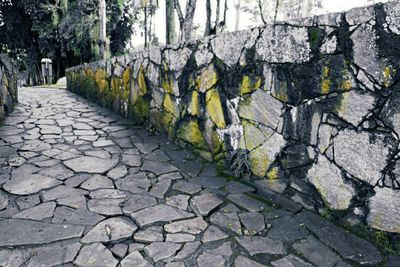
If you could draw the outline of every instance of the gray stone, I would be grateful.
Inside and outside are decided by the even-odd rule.
[[[152,258],[154,262],[163,261],[169,261],[181,247],[182,245],[174,243],[168,242],[155,242],[145,247],[144,250],[148,256]]]
[[[151,185],[149,180],[145,174],[141,172],[137,174],[135,174],[129,175],[123,178],[116,181],[115,184],[118,189],[130,191],[132,193],[142,193],[147,192],[150,186]]]
[[[20,219],[41,220],[52,217],[56,204],[55,202],[46,202],[33,207],[22,211],[12,216],[12,218]]]
[[[149,262],[145,260],[141,254],[137,251],[134,251],[125,257],[121,262],[121,267],[133,267],[131,266],[140,267],[152,267],[152,266]]]
[[[291,254],[289,254],[289,255],[279,260],[273,261],[271,263],[272,266],[275,267],[313,267],[313,265],[306,262],[300,258],[295,256]]]
[[[52,224],[20,219],[6,219],[1,221],[0,222],[0,246],[3,247],[27,245],[39,245],[51,243],[57,241],[80,237],[85,229],[81,226],[77,226],[61,224]]]
[[[1,191],[0,192],[0,210],[1,210],[5,209],[8,205],[9,204],[9,200],[8,196],[5,192]]]
[[[164,238],[162,228],[161,226],[153,226],[137,232],[134,236],[134,240],[140,242],[145,243],[160,242],[164,241]]]
[[[287,217],[282,217],[275,220],[271,222],[272,227],[269,231],[268,233],[268,237],[285,241],[291,241],[304,238],[310,233],[305,228],[301,226],[299,222],[294,219],[290,216],[285,216]]]
[[[100,221],[104,219],[104,217],[97,214],[84,209],[75,209],[67,207],[57,207],[55,211],[54,216],[52,220],[53,223],[63,223],[79,225],[94,225],[98,223]]]
[[[185,264],[182,262],[170,262],[166,264],[165,267],[185,267]]]
[[[166,237],[166,242],[181,243],[191,242],[195,240],[196,237],[194,235],[179,233],[175,234],[167,234]]]
[[[172,206],[178,208],[182,210],[186,210],[188,206],[188,201],[189,203],[190,196],[184,195],[173,195],[175,196],[167,197],[165,203],[170,206]]]
[[[232,243],[230,242],[226,242],[224,243],[218,247],[214,249],[209,249],[205,251],[207,252],[216,255],[220,255],[224,257],[228,262],[230,258],[233,253],[232,247]]]
[[[140,170],[147,171],[154,173],[158,176],[162,174],[173,172],[178,170],[177,168],[169,163],[160,162],[150,161],[146,160],[143,164]]]
[[[265,267],[266,265],[261,264],[248,258],[243,256],[244,255],[240,255],[238,256],[237,256],[234,262],[235,266],[236,267]]]
[[[128,173],[127,169],[125,165],[121,165],[111,170],[107,173],[107,176],[112,179],[115,180],[119,179],[123,177]]]
[[[335,250],[344,258],[353,262],[364,265],[370,265],[379,264],[382,259],[378,250],[370,243],[340,228],[329,222],[324,220],[314,213],[306,211],[303,211],[295,216],[299,222],[304,224],[309,229],[319,238],[319,240]]]
[[[229,237],[227,234],[218,228],[212,225],[210,225],[204,233],[201,240],[203,243],[207,243],[223,239]]]
[[[115,217],[108,219],[99,223],[84,236],[81,240],[82,243],[94,243],[101,242],[103,243],[108,242],[119,241],[130,238],[137,229],[137,227],[130,219],[123,217]]]
[[[47,143],[37,140],[31,140],[24,142],[22,146],[18,149],[22,151],[37,152],[45,150],[51,149],[51,145]]]
[[[146,245],[138,243],[134,243],[129,245],[128,253],[130,253],[136,251],[143,251],[145,246]]]
[[[68,186],[61,185],[52,189],[44,191],[41,194],[42,199],[44,202],[49,201],[56,200],[62,198],[74,196],[78,197],[82,195],[86,195],[87,193],[85,190],[73,188]]]
[[[38,194],[34,194],[34,195],[25,196],[21,196],[17,198],[16,198],[15,202],[19,208],[21,210],[29,208],[39,204],[41,202]]]
[[[241,225],[239,218],[236,212],[231,212],[227,213],[223,212],[216,212],[211,215],[211,222],[217,225],[234,232],[240,235],[242,234]]]
[[[345,210],[349,208],[351,201],[355,194],[355,191],[352,185],[344,179],[341,170],[337,166],[332,163],[324,156],[320,155],[317,162],[313,164],[307,175],[308,179],[315,187],[318,191],[325,202],[331,209],[338,210]]]
[[[175,258],[177,260],[182,260],[188,257],[197,251],[198,247],[200,246],[200,242],[198,241],[194,241],[196,242],[189,242],[185,243],[183,247],[178,253]]]
[[[95,199],[103,199],[107,198],[112,199],[124,199],[128,197],[128,193],[125,192],[120,190],[114,189],[100,189],[93,191],[89,194],[90,198]]]
[[[274,240],[267,237],[255,236],[241,236],[235,238],[240,245],[247,250],[248,253],[252,256],[258,254],[271,254],[275,255],[286,254],[286,251],[281,240]]]
[[[140,227],[142,227],[158,222],[166,222],[194,217],[194,214],[183,211],[163,204],[143,209],[134,213],[130,214],[133,219],[138,223]]]
[[[197,217],[193,219],[192,219],[169,223],[164,226],[165,231],[169,232],[170,233],[177,233],[182,232],[192,234],[198,234],[205,230],[206,229],[208,225],[206,221],[204,221],[201,217]]]
[[[96,213],[108,216],[117,215],[122,215],[122,211],[121,207],[123,202],[124,202],[124,199],[90,199],[87,204],[89,210]]]
[[[400,210],[398,206],[400,199],[400,192],[389,188],[383,188],[375,187],[375,196],[370,197],[368,207],[369,205],[369,213],[367,219],[368,224],[373,228],[389,232],[400,233]]]
[[[103,189],[113,189],[114,187],[114,185],[112,181],[108,178],[104,176],[100,175],[93,175],[93,176],[81,184],[80,187],[87,190],[94,191],[92,190]]]
[[[39,170],[39,174],[46,176],[47,176],[60,180],[64,180],[68,178],[73,176],[75,174],[70,170],[68,169],[61,164],[48,168],[44,169],[43,168],[40,172]]]
[[[230,194],[229,196],[228,194],[228,199],[237,205],[246,209],[251,212],[253,212],[262,211],[265,207],[266,206],[265,204],[250,197],[246,195],[242,194]]]
[[[95,157],[84,156],[76,158],[68,160],[64,162],[64,164],[75,172],[100,173],[98,174],[100,174],[104,173],[116,166],[116,165],[118,161],[117,159],[103,159]]]
[[[202,194],[194,197],[190,200],[190,204],[195,213],[199,216],[206,216],[213,210],[223,203],[223,201],[213,193],[204,193]]]
[[[193,194],[198,192],[201,190],[201,186],[185,181],[179,181],[175,182],[172,188],[175,190],[190,194]]]
[[[139,167],[141,164],[141,159],[140,155],[123,154],[122,161],[125,164],[130,167]]]
[[[57,199],[57,204],[60,206],[66,206],[75,209],[86,209],[87,205],[85,196],[81,195],[77,195],[75,196],[73,195],[71,196],[59,199]]]
[[[247,230],[250,235],[253,235],[261,231],[265,228],[265,223],[264,216],[259,213],[253,212],[249,212],[247,213],[243,213],[239,214],[240,219],[243,225]]]
[[[256,45],[256,53],[261,60],[271,63],[301,63],[309,61],[311,51],[308,39],[308,33],[307,28],[303,27],[302,28],[285,25],[271,25],[263,29],[261,36]]]
[[[226,266],[226,261],[224,257],[219,255],[215,255],[207,252],[203,252],[197,259],[197,263],[198,267],[220,266]]]
[[[251,187],[235,181],[229,181],[226,185],[225,187],[228,192],[232,194],[238,194],[250,192],[254,192],[255,190],[255,189]]]
[[[157,205],[157,199],[147,194],[134,194],[125,202],[123,204],[122,209],[123,207],[123,212],[129,214],[143,209],[146,208]]]
[[[129,246],[127,244],[121,243],[117,243],[111,248],[111,252],[119,258],[124,258],[126,255],[128,251]]]
[[[370,134],[366,132],[357,132],[349,130],[343,130],[334,138],[334,154],[336,163],[343,168],[350,174],[357,178],[374,186],[382,176],[382,171],[386,166],[390,155],[390,151],[394,148],[391,141],[390,137],[380,134]]]
[[[72,262],[75,258],[81,246],[79,243],[73,243],[69,245],[55,246],[51,246],[38,248],[33,254],[29,261],[27,267],[50,266],[55,266],[64,264]]]
[[[167,192],[171,184],[171,180],[167,179],[163,179],[155,184],[150,191],[150,195],[152,195],[160,199],[164,198],[165,193]]]
[[[225,185],[227,179],[219,177],[214,177],[200,176],[202,177],[198,177],[188,180],[191,182],[195,184],[197,184],[206,188],[216,189],[220,189],[221,188]]]
[[[306,239],[294,244],[293,247],[297,252],[305,258],[316,266],[322,266],[331,267],[335,266],[340,261],[340,257],[336,254],[327,246],[319,241],[314,237],[310,235]]]
[[[103,147],[115,145],[115,143],[113,141],[109,140],[101,140],[93,142],[93,146],[96,147]]]
[[[3,185],[3,189],[8,192],[12,194],[19,195],[28,195],[36,193],[49,188],[54,187],[62,183],[60,181],[46,176],[36,174],[32,174],[25,177],[21,176],[14,177]]]
[[[79,266],[86,267],[100,267],[98,266],[107,267],[113,267],[117,266],[118,262],[111,253],[105,246],[100,243],[95,243],[83,247],[79,252],[78,257],[74,260],[74,264]]]

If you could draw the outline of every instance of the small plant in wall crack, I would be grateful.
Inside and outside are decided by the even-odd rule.
[[[237,149],[232,152],[230,159],[231,166],[230,169],[232,170],[235,177],[240,177],[251,174],[250,173],[250,172],[249,151],[244,149]]]

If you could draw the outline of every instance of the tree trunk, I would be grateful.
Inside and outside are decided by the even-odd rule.
[[[211,33],[211,18],[212,14],[211,5],[211,0],[206,0],[206,23],[205,32],[205,36],[209,36]]]
[[[241,0],[238,0],[237,4],[235,5],[236,13],[235,31],[238,31],[239,30],[240,20],[240,16],[241,4]]]
[[[175,42],[175,19],[174,0],[166,0],[166,42],[167,44],[171,44]]]
[[[191,33],[193,29],[193,21],[196,5],[197,0],[187,0],[186,5],[186,9],[185,16],[183,16],[182,10],[180,6],[179,0],[174,0],[176,10],[179,18],[179,22],[181,31],[181,42],[185,42],[191,39]]]
[[[99,36],[100,52],[100,56],[102,60],[105,60],[106,58],[106,5],[105,0],[99,0],[99,20],[100,32]]]

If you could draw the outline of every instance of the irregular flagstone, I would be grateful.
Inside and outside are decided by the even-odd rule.
[[[306,238],[309,234],[308,230],[301,226],[299,222],[294,219],[293,217],[287,216],[285,217],[279,218],[275,220],[270,224],[272,224],[271,228],[268,233],[268,237],[272,238],[273,239],[277,239],[287,241],[291,241],[299,239]]]
[[[137,241],[140,242],[145,243],[160,242],[164,241],[163,230],[162,232],[162,227],[158,226],[153,226],[141,231],[136,232],[133,238]]]
[[[169,163],[162,162],[158,162],[146,160],[143,164],[140,170],[152,172],[156,174],[158,176],[162,174],[173,172],[178,170],[176,167]]]
[[[197,217],[193,219],[192,219],[169,223],[164,226],[165,231],[169,232],[170,233],[174,233],[183,232],[191,234],[198,234],[205,230],[206,229],[208,225],[206,221],[204,221],[201,217]]]
[[[96,213],[103,215],[109,216],[116,215],[121,215],[123,214],[121,206],[124,201],[124,199],[90,199],[87,204],[89,210]]]
[[[198,177],[188,180],[191,182],[195,184],[197,184],[206,188],[216,189],[220,189],[221,188],[225,185],[226,181],[226,178],[216,177],[211,177],[201,176],[203,177]]]
[[[178,181],[174,183],[173,188],[175,190],[190,194],[193,194],[198,192],[201,190],[201,186],[185,181]]]
[[[94,243],[101,242],[103,243],[107,242],[118,241],[132,237],[133,233],[137,230],[137,226],[128,218],[122,217],[116,217],[105,220],[99,223],[84,236],[81,240],[82,243]]]
[[[8,205],[9,203],[9,199],[6,193],[2,191],[0,191],[0,210],[1,210],[5,209]]]
[[[146,208],[157,205],[157,201],[155,197],[151,196],[148,194],[135,194],[131,196],[130,196],[127,201],[123,203],[122,208],[124,213],[129,214],[143,209]]]
[[[166,202],[165,202],[167,205],[175,207],[180,209],[185,210],[187,209],[190,196],[186,195],[173,195],[175,196],[168,197],[166,198]]]
[[[182,260],[188,257],[194,253],[196,252],[200,245],[200,242],[198,241],[194,241],[196,242],[189,242],[185,243],[183,247],[178,253],[175,258],[177,260]]]
[[[309,263],[306,262],[300,258],[295,256],[291,254],[289,254],[289,255],[279,260],[273,261],[271,263],[272,266],[275,267],[313,267],[313,265]]]
[[[265,204],[250,197],[246,195],[242,194],[232,194],[227,196],[228,199],[237,205],[246,209],[251,212],[255,212],[260,211],[264,209],[266,205]]]
[[[316,266],[322,266],[331,267],[335,266],[340,261],[340,257],[335,253],[326,245],[319,241],[314,237],[310,235],[306,239],[299,241],[301,242],[293,244],[293,248],[301,255]]]
[[[251,212],[247,212],[249,213],[243,213],[239,214],[240,219],[242,223],[247,230],[249,234],[253,235],[261,231],[265,228],[265,223],[264,216],[259,213]]]
[[[60,265],[72,262],[75,258],[79,251],[82,246],[78,243],[73,243],[69,245],[54,246],[50,246],[37,249],[30,259],[27,267],[49,266],[53,266]]]
[[[64,164],[75,172],[79,172],[96,173],[101,174],[106,172],[116,166],[118,159],[114,158],[115,159],[104,159],[93,157],[87,156],[83,156],[77,158],[65,161],[64,160]]]
[[[141,173],[126,176],[126,177],[119,179],[115,182],[116,187],[121,190],[125,190],[129,191],[134,194],[137,193],[142,193],[147,192],[151,185],[151,184],[148,178],[145,174],[140,172]]]
[[[183,243],[190,242],[194,241],[196,237],[194,235],[179,233],[175,234],[167,234],[166,237],[166,242]]]
[[[160,199],[164,198],[165,193],[167,192],[171,184],[171,180],[167,179],[163,179],[155,184],[152,188],[150,192],[150,194]]]
[[[221,212],[220,211],[211,215],[211,222],[217,225],[227,229],[231,231],[235,232],[240,235],[242,234],[241,225],[239,218],[236,212],[227,212],[229,213]]]
[[[168,261],[168,259],[175,255],[176,252],[180,249],[182,245],[180,244],[173,243],[169,242],[155,242],[145,247],[144,250],[149,257],[150,257],[156,262],[163,260],[164,261]]]
[[[105,246],[100,243],[95,243],[82,247],[77,257],[73,263],[76,265],[84,267],[113,267],[117,266],[118,262],[111,253]]]
[[[246,249],[251,256],[258,254],[270,254],[277,255],[286,254],[286,251],[281,240],[274,240],[267,237],[257,236],[241,236],[239,237],[235,237],[235,238],[240,245]]]
[[[149,262],[145,260],[141,254],[137,251],[134,251],[124,258],[121,262],[121,267],[134,267],[132,266],[139,267],[152,267],[152,266]]]
[[[226,266],[226,261],[224,257],[219,255],[215,255],[211,253],[205,252],[203,252],[197,259],[197,263],[198,267],[220,266]]]
[[[93,142],[93,146],[96,147],[103,147],[115,145],[115,143],[111,140],[101,140]]]
[[[22,151],[37,152],[45,150],[51,149],[51,145],[47,143],[37,140],[31,140],[24,142],[22,146],[18,149]]]
[[[33,207],[22,211],[12,216],[12,218],[20,219],[41,220],[45,219],[46,218],[52,217],[56,206],[56,202],[46,202]]]
[[[86,209],[87,205],[85,196],[81,195],[77,195],[75,196],[73,195],[71,196],[59,199],[57,199],[57,204],[60,206],[65,206],[70,207],[74,209]]]
[[[104,176],[95,174],[97,175],[94,175],[90,178],[88,179],[79,186],[82,188],[91,191],[99,189],[113,189],[114,187],[114,185],[112,181],[108,178]]]
[[[23,264],[27,262],[31,256],[32,250],[33,249],[27,248],[12,248],[10,249],[0,249],[0,266],[6,267],[23,266]]]
[[[52,189],[44,191],[41,194],[42,199],[45,203],[47,201],[56,200],[62,198],[74,196],[78,197],[81,195],[86,195],[89,193],[86,191],[81,189],[77,189],[72,187],[61,185]]]
[[[12,194],[19,195],[28,195],[36,193],[49,188],[54,187],[61,184],[61,181],[56,179],[41,175],[37,174],[33,174],[26,177],[19,176],[13,178],[7,182],[3,185],[3,189]]]
[[[152,224],[156,222],[166,222],[194,217],[194,214],[183,211],[163,204],[147,208],[131,214],[131,216],[139,225],[141,227]]]
[[[126,192],[120,190],[114,189],[98,189],[96,190],[91,192],[89,195],[91,199],[102,199],[107,198],[112,199],[117,198],[127,198],[129,194]]]
[[[52,220],[53,223],[65,223],[77,225],[94,225],[96,224],[100,221],[104,219],[104,217],[95,213],[89,211],[85,209],[75,209],[67,207],[57,207],[55,211],[54,216]]]
[[[236,267],[264,267],[267,265],[264,265],[248,258],[247,258],[242,255],[238,255],[240,256],[237,256],[234,262],[235,266]]]
[[[61,164],[48,168],[40,170],[39,173],[40,174],[54,178],[58,179],[59,180],[64,180],[74,175],[74,172],[71,171]]]
[[[201,240],[204,244],[205,243],[211,242],[227,238],[228,237],[230,237],[227,234],[218,228],[212,225],[210,225],[204,233]]]
[[[84,231],[84,227],[80,226],[61,224],[54,224],[18,219],[7,219],[0,221],[0,247],[9,246],[34,245],[46,244],[61,240],[63,240],[80,237]]]
[[[367,241],[356,236],[346,231],[323,219],[314,213],[306,211],[303,211],[295,216],[300,223],[302,223],[318,237],[320,241],[321,241],[335,250],[344,258],[362,265],[370,265],[379,264],[382,260],[381,256],[377,248]]]
[[[107,173],[107,176],[112,179],[115,180],[119,179],[125,176],[128,172],[128,171],[125,165],[120,165],[111,170]]]
[[[213,210],[223,203],[223,201],[213,193],[203,193],[203,194],[193,197],[190,201],[191,206],[195,213],[199,216],[206,216]]]
[[[119,258],[124,258],[128,252],[129,245],[122,243],[118,243],[114,245],[113,245],[111,249],[111,252]]]
[[[34,206],[40,204],[40,199],[38,194],[33,194],[35,195],[21,196],[17,198],[16,198],[15,202],[19,208],[21,210],[29,208]]]
[[[130,167],[139,167],[141,164],[141,156],[139,155],[123,154],[122,161],[125,164]]]

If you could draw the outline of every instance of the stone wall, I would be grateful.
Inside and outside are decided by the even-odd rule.
[[[106,62],[98,62],[69,69],[67,75],[69,89],[90,98],[140,123],[147,123],[173,140],[190,145],[198,154],[209,160],[233,159],[239,173],[249,167],[254,179],[261,179],[261,183],[288,196],[308,208],[338,215],[345,221],[367,223],[374,228],[400,234],[400,155],[399,151],[400,123],[400,2],[396,2],[355,9],[345,13],[336,13],[238,32],[228,33],[191,43],[171,46],[118,57]]]
[[[17,80],[18,76],[16,66],[8,57],[4,55],[0,55],[0,123],[7,114],[13,110],[14,106],[18,101],[18,95]]]

